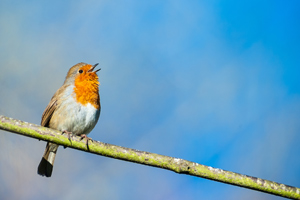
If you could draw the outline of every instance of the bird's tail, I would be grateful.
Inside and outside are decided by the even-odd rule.
[[[38,167],[38,174],[42,176],[51,177],[52,172],[54,163],[57,150],[59,146],[59,145],[52,143],[48,142],[46,146],[44,154],[40,163]]]

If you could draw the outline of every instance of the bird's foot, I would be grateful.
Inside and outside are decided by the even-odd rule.
[[[72,145],[72,139],[74,135],[73,134],[73,133],[66,130],[65,129],[62,133],[62,135],[65,134],[69,135],[68,136],[68,138]],[[64,148],[66,148],[65,145]]]
[[[86,134],[82,134],[80,135],[81,139],[81,140],[85,138],[86,138],[86,144],[88,151],[89,149],[89,141],[90,139],[93,143],[93,140],[85,135]]]

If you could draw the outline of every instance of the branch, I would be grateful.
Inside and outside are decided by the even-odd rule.
[[[88,147],[85,140],[80,140],[80,137],[73,137],[72,141],[69,140],[67,136],[58,131],[33,124],[10,118],[0,115],[0,129],[26,136],[41,140],[48,141],[64,146],[91,153],[136,163],[170,170],[180,174],[186,174],[194,176],[234,185],[267,193],[292,199],[300,199],[300,188],[293,187],[286,185],[258,178],[240,174],[224,170],[203,165],[193,162],[177,158],[141,151],[96,141],[89,141]]]

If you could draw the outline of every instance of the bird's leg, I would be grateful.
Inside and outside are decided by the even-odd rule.
[[[62,133],[62,135],[65,134],[69,135],[68,136],[68,138],[72,145],[72,139],[74,135],[73,134],[73,133],[66,130],[65,129]],[[64,148],[66,148],[65,145]]]
[[[94,141],[92,139],[88,137],[84,134],[81,134],[81,136],[80,134],[81,140],[85,138],[86,138],[86,143],[88,151],[89,150],[89,146],[88,142],[89,140]]]

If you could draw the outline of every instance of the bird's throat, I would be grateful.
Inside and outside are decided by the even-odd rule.
[[[89,103],[95,107],[97,109],[101,108],[100,107],[99,87],[99,84],[98,79],[90,80],[77,80],[76,78],[75,82],[75,86],[74,89],[75,97],[77,102],[80,103],[85,106]]]

